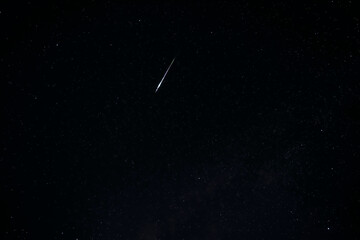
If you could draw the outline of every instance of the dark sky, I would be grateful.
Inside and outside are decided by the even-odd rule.
[[[0,61],[1,92],[0,215],[0,239],[67,239],[71,240],[132,239],[360,239],[360,190],[359,186],[360,134],[359,18],[351,1],[328,1],[321,3],[289,1],[243,1],[218,3],[204,2],[189,4],[105,1],[50,1],[41,4],[31,1],[0,5],[1,48]],[[175,60],[157,94],[155,89],[175,56]]]

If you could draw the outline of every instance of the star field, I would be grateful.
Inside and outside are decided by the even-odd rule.
[[[39,3],[29,1],[22,3],[4,3],[0,7],[2,53],[0,57],[1,75],[1,130],[0,175],[1,217],[0,239],[65,239],[74,240],[117,239],[359,239],[359,168],[360,144],[359,25],[359,20],[352,1],[327,1],[323,3],[307,3],[302,1],[246,2],[151,3],[138,1],[127,3],[107,1],[56,2]],[[155,94],[155,89],[166,75],[164,82]]]

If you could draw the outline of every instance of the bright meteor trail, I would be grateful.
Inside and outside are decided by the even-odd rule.
[[[170,64],[163,77],[157,87],[155,91],[155,94],[157,92],[166,76],[173,63],[175,59],[175,57]]]

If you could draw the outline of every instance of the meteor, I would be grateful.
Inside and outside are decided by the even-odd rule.
[[[163,77],[157,87],[155,91],[155,94],[157,92],[166,76],[173,63],[175,59],[176,58],[174,58],[167,69]]]

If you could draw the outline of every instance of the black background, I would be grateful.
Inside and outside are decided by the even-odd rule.
[[[201,2],[189,4],[137,2],[121,3],[105,1],[36,3],[31,1],[0,5],[1,41],[1,147],[0,170],[1,223],[0,239],[285,239],[359,239],[359,169],[357,165],[360,153],[359,19],[351,1],[334,1],[308,3],[301,1],[265,2]],[[175,61],[158,92],[156,87],[174,56]]]

